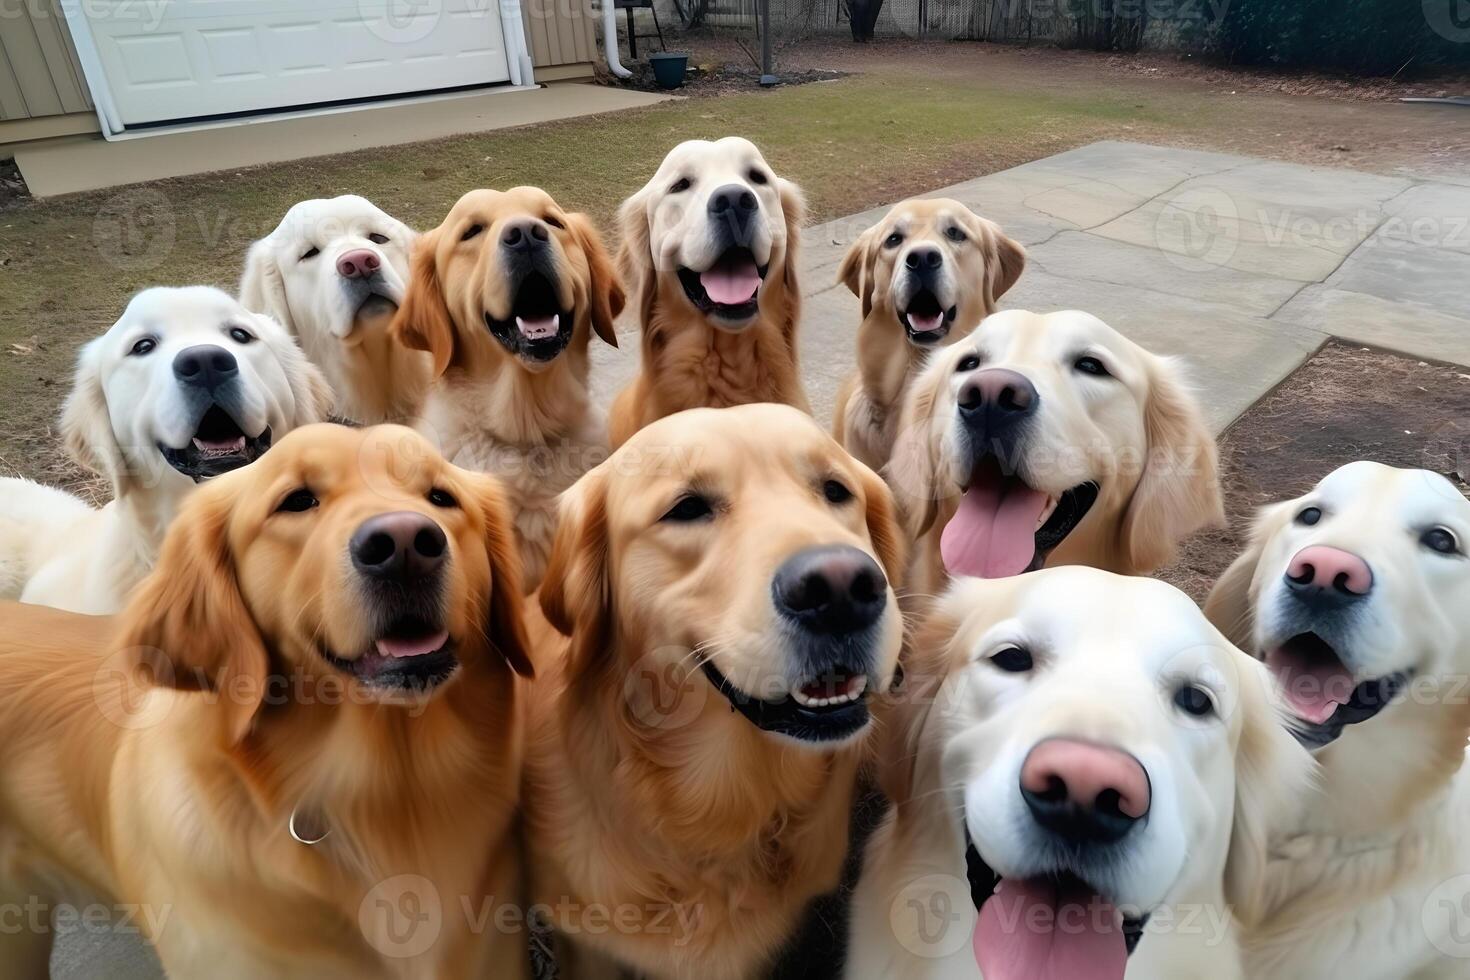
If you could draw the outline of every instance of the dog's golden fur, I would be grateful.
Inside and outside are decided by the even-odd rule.
[[[540,581],[555,526],[555,498],[607,453],[606,415],[589,400],[589,341],[592,333],[616,347],[614,323],[626,300],[611,258],[588,217],[566,211],[541,189],[522,187],[503,192],[476,189],[462,196],[439,227],[422,235],[414,249],[407,295],[391,329],[402,344],[432,353],[434,378],[416,427],[454,464],[496,474],[504,483],[516,524],[528,592]],[[567,346],[550,361],[532,362],[508,351],[487,329],[485,316],[512,319],[515,299],[511,274],[500,247],[502,235],[511,222],[533,222],[546,233],[560,309],[570,311],[575,319]]]
[[[294,432],[256,464],[218,478],[191,496],[166,540],[159,564],[115,618],[84,617],[27,604],[0,606],[0,736],[8,756],[0,774],[0,894],[8,901],[35,895],[46,904],[83,894],[142,909],[137,919],[172,977],[475,977],[492,956],[497,975],[519,975],[524,936],[472,933],[459,903],[513,899],[520,865],[511,841],[518,800],[522,701],[513,669],[529,675],[517,557],[503,495],[491,478],[447,466],[408,429],[313,425]],[[458,675],[435,692],[387,699],[321,659],[321,644],[343,652],[371,646],[365,606],[344,549],[362,520],[392,510],[429,515],[449,537],[442,611],[459,660]],[[443,912],[437,938],[416,949],[386,928],[375,902],[398,903],[405,880],[428,902],[430,887]],[[33,975],[49,954],[49,933],[4,930],[0,950],[6,976]],[[308,486],[320,504],[306,512],[277,512],[284,495]],[[328,837],[305,847],[287,832],[293,812]],[[444,508],[424,499],[432,486],[454,495],[459,506]]]
[[[834,435],[854,456],[877,470],[886,463],[896,436],[902,394],[923,359],[923,350],[909,339],[898,307],[905,256],[918,246],[937,249],[943,260],[940,306],[956,310],[942,338],[932,343],[930,349],[951,345],[969,335],[983,318],[995,312],[997,300],[1015,284],[1025,267],[1025,250],[992,222],[976,215],[960,202],[943,198],[904,200],[854,241],[839,266],[838,280],[860,299],[862,316],[857,339],[857,370],[845,379],[838,391],[833,426]]]
[[[527,824],[534,901],[556,908],[555,925],[575,942],[576,977],[607,956],[650,977],[715,979],[759,977],[791,935],[810,899],[836,886],[846,849],[848,819],[862,747],[861,736],[827,748],[784,741],[737,715],[696,668],[692,658],[707,657],[731,677],[772,677],[786,655],[770,602],[771,576],[786,556],[816,544],[847,544],[874,555],[892,581],[902,566],[902,544],[889,493],[877,476],[842,452],[809,418],[786,406],[755,405],[680,413],[645,429],[573,488],[540,599],[547,621],[531,623],[538,677],[529,718]],[[718,516],[697,529],[658,520],[691,484],[718,499]],[[902,636],[891,588],[870,690],[889,686]],[[621,926],[595,933],[584,919],[594,908],[625,916]],[[855,496],[840,505],[822,499],[821,480],[840,479]]]
[[[716,144],[690,140],[671,151],[652,180],[624,202],[619,213],[623,233],[617,260],[634,299],[641,336],[641,369],[635,380],[617,396],[609,415],[611,443],[616,448],[644,425],[675,412],[696,407],[725,407],[756,402],[778,402],[810,411],[799,372],[797,331],[801,314],[798,249],[805,207],[797,186],[774,176],[756,148],[747,141],[729,137]],[[734,330],[715,325],[688,301],[677,274],[678,254],[702,230],[691,226],[690,214],[702,215],[703,207],[672,212],[681,216],[677,222],[663,214],[675,174],[694,174],[710,185],[745,180],[744,169],[754,169],[768,176],[754,191],[761,200],[771,239],[768,269],[758,294],[758,311],[753,321]],[[681,194],[699,194],[699,183]]]

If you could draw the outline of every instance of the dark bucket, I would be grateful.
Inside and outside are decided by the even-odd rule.
[[[680,53],[654,53],[649,56],[657,84],[663,89],[674,89],[682,86],[686,75],[689,55]]]

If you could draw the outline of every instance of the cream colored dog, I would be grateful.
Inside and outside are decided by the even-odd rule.
[[[956,579],[919,627],[894,723],[884,728],[883,778],[895,805],[871,841],[855,900],[849,978],[954,978],[998,980],[1182,980],[1186,978],[1243,978],[1232,911],[1256,908],[1268,830],[1296,797],[1311,769],[1309,756],[1284,729],[1267,671],[1220,636],[1185,595],[1162,583],[1082,568],[1061,568],[995,581]]]
[[[1465,977],[1470,970],[1470,774],[1465,762],[1470,717],[1470,502],[1439,474],[1358,461],[1334,471],[1303,497],[1263,509],[1247,550],[1223,576],[1208,601],[1207,612],[1237,643],[1265,659],[1292,706],[1294,728],[1322,765],[1322,779],[1299,821],[1273,826],[1267,900],[1258,925],[1246,934],[1248,975],[1263,980],[1385,980]]]
[[[183,501],[199,483],[254,461],[291,428],[322,419],[332,399],[326,382],[275,320],[249,311],[217,288],[152,288],[135,295],[115,325],[80,351],[73,388],[64,406],[61,427],[71,456],[109,479],[114,499],[98,510],[64,492],[22,480],[0,480],[0,491],[8,505],[0,526],[0,597],[91,613],[114,613],[137,582],[154,566],[166,529]]]
[[[972,213],[965,205],[951,199],[914,199],[902,202],[855,241],[844,258],[837,276],[861,301],[863,318],[857,332],[858,367],[838,391],[833,434],[856,457],[877,470],[887,462],[897,430],[900,400],[925,351],[955,343],[968,336],[1020,276],[1025,264],[1024,248],[1003,234],[997,225]]]
[[[715,142],[689,140],[672,149],[648,184],[622,203],[623,238],[618,261],[635,302],[642,336],[641,374],[617,398],[610,413],[610,434],[614,448],[643,426],[673,412],[696,407],[725,407],[754,402],[778,402],[809,410],[799,374],[796,331],[800,320],[797,250],[804,206],[797,186],[776,176],[757,148],[747,140],[731,136]]]
[[[404,301],[410,252],[416,232],[360,196],[346,195],[303,201],[290,208],[276,229],[253,244],[248,252],[239,297],[248,308],[274,317],[296,336],[310,360],[324,372],[336,395],[334,414],[362,423],[409,420],[418,408],[429,379],[430,358],[392,341],[387,330],[395,312]]]
[[[1198,528],[1223,520],[1214,441],[1174,362],[1151,354],[1087,313],[1068,311],[1043,315],[1016,310],[992,315],[972,336],[935,355],[909,388],[892,458],[885,471],[917,545],[910,585],[915,592],[934,593],[951,574],[997,577],[1017,574],[1047,564],[1084,564],[1122,573],[1143,574],[1169,561],[1179,541]]]

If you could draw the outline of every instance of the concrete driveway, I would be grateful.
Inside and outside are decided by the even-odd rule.
[[[1458,184],[1276,163],[1251,158],[1105,141],[933,192],[957,199],[1000,224],[1029,250],[1027,271],[1001,305],[1041,310],[1076,308],[1092,312],[1151,350],[1184,357],[1212,424],[1220,431],[1334,336],[1419,357],[1470,366],[1470,182]],[[818,419],[829,423],[837,385],[854,364],[859,301],[834,281],[840,259],[853,239],[887,212],[883,207],[807,229],[803,236],[802,368]],[[139,942],[131,937],[85,935],[59,943],[53,975],[68,980],[105,976],[115,980],[155,980],[159,974]],[[637,334],[625,317],[620,350],[594,344],[594,389],[605,405],[637,368]]]

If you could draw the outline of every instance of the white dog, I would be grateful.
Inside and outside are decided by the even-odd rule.
[[[359,422],[406,421],[414,416],[423,398],[430,374],[429,356],[392,341],[387,328],[404,299],[410,250],[416,236],[413,230],[360,196],[345,195],[330,199],[307,200],[294,205],[271,234],[253,244],[248,252],[239,297],[247,308],[273,316],[296,336],[309,359],[324,372],[336,395],[335,414]]]
[[[1324,775],[1298,823],[1275,827],[1263,920],[1246,935],[1249,975],[1254,978],[1389,980],[1470,976],[1470,767],[1465,766],[1470,720],[1470,502],[1439,474],[1358,461],[1332,472],[1304,497],[1263,509],[1249,547],[1220,580],[1206,605],[1210,617],[1245,648],[1263,657],[1287,696],[1301,741],[1314,749]]]
[[[73,457],[110,479],[115,499],[99,510],[61,491],[19,479],[0,480],[7,511],[0,528],[0,597],[97,614],[115,612],[131,589],[152,567],[167,527],[185,496],[201,481],[252,462],[290,428],[321,420],[331,402],[331,390],[285,331],[269,317],[248,311],[220,289],[196,287],[148,289],[136,295],[110,330],[81,349],[73,388],[63,409],[62,430]]]
[[[848,977],[1094,980],[1242,977],[1231,907],[1254,907],[1268,828],[1295,796],[1310,772],[1310,758],[1283,727],[1264,668],[1223,639],[1185,595],[1162,583],[1084,568],[1061,568],[997,580],[957,579],[938,600],[918,632],[896,723],[887,729],[884,780],[895,806],[871,841],[855,900]]]

